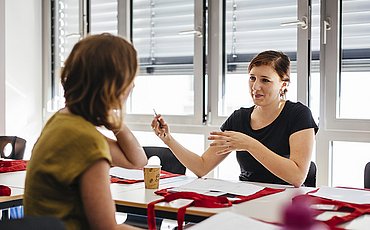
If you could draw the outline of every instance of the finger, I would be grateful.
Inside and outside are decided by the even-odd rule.
[[[221,150],[216,152],[217,155],[223,155],[231,153],[233,151],[229,148],[225,148]]]
[[[211,134],[209,135],[216,135],[221,136],[225,136],[225,133],[223,132],[217,131],[213,131],[209,133]]]
[[[225,140],[225,137],[221,136],[217,136],[211,135],[212,136],[208,136],[208,140]]]
[[[226,151],[224,152],[218,152],[215,154],[220,155],[226,155],[231,153],[231,151]]]
[[[224,140],[217,140],[213,141],[211,144],[210,142],[210,146],[214,146],[223,147],[225,148],[231,145],[230,144],[228,141]]]
[[[157,122],[156,118],[155,120],[154,118],[151,123],[151,127],[155,127],[155,126]]]

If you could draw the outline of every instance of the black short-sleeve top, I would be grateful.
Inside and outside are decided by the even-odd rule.
[[[254,106],[249,108],[241,108],[233,112],[221,126],[221,131],[237,131],[248,135],[259,141],[269,149],[277,154],[286,158],[290,157],[289,137],[294,133],[301,130],[312,128],[314,128],[316,134],[318,130],[318,127],[312,116],[310,109],[306,106],[299,102],[286,101],[283,109],[276,119],[270,124],[260,129],[255,130],[250,126],[251,116]],[[237,151],[236,155],[241,171],[239,179],[243,181],[249,181],[280,184],[286,184],[288,183],[274,175],[261,164],[247,151]]]

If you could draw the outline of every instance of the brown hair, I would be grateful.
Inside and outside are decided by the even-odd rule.
[[[282,81],[290,82],[290,61],[289,57],[282,52],[278,51],[268,50],[269,51],[264,51],[256,55],[251,61],[248,67],[248,73],[251,71],[253,67],[265,65],[271,66],[279,76]]]
[[[129,86],[134,80],[138,67],[136,50],[128,41],[118,36],[105,33],[98,35],[91,35],[78,42],[73,48],[66,62],[61,74],[61,80],[64,90],[65,103],[69,110],[73,113],[81,116],[96,126],[104,126],[110,129],[119,129],[121,125],[122,115],[122,100],[121,96],[125,93]]]

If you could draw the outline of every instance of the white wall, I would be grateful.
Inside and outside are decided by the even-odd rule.
[[[2,31],[5,31],[5,0],[0,0],[0,135],[4,135],[5,131],[5,33]]]
[[[5,135],[14,135],[22,137],[27,140],[27,147],[25,155],[25,159],[29,158],[32,147],[41,130],[42,124],[42,19],[42,12],[41,1],[37,0],[0,0],[5,2],[5,11],[0,12],[1,15],[5,15],[5,109],[0,110],[1,114],[5,113]],[[4,56],[3,51],[1,51],[0,58],[1,63],[1,56]]]

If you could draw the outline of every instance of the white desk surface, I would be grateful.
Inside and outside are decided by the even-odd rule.
[[[283,207],[291,202],[292,198],[297,195],[306,193],[316,189],[307,187],[295,188],[291,186],[269,184],[257,183],[252,183],[258,185],[276,188],[285,188],[285,191],[245,202],[239,204],[235,204],[228,208],[209,208],[189,207],[186,213],[191,215],[204,216],[208,217],[223,211],[230,211],[253,218],[273,223],[281,223],[282,216],[281,215]],[[113,200],[114,198],[116,204],[121,205],[140,208],[146,208],[148,203],[163,198],[160,196],[153,193],[157,190],[155,189],[143,189],[143,183],[138,183],[135,189],[125,189],[126,185],[111,185]],[[170,178],[161,180],[159,189],[174,187],[182,185],[190,182],[197,178],[182,176],[180,177]],[[369,229],[370,215],[362,215],[362,216],[348,223],[346,223],[340,226],[346,229]],[[178,200],[168,203],[164,203],[164,202],[157,204],[155,209],[163,211],[174,212],[176,213],[178,208],[185,205],[189,201],[183,200]],[[317,217],[322,220],[328,219],[335,215],[339,215],[342,213],[334,212],[325,212]]]
[[[285,191],[234,205],[228,208],[206,208],[188,207],[187,214],[207,217],[226,210],[238,213],[246,216],[265,221],[277,223],[281,222],[281,212],[282,208],[291,201],[292,197],[299,194],[303,194],[314,189],[304,187],[298,188],[294,188],[290,186],[276,185],[257,183],[252,183],[259,185],[278,188],[286,188]],[[155,194],[156,189],[144,189],[144,182],[130,184],[121,184],[115,183],[111,184],[112,197],[117,205],[121,205],[146,209],[147,204],[162,197]],[[23,196],[24,183],[26,171],[18,171],[20,172],[0,173],[0,184],[9,186],[12,190],[12,195],[8,196],[0,197],[0,202],[19,199]],[[194,177],[180,176],[160,180],[160,185],[159,189],[175,187],[188,183],[195,179]],[[341,226],[347,229],[369,229],[370,215],[364,215],[354,220]],[[176,213],[178,208],[186,204],[188,200],[177,200],[169,203],[160,203],[156,205],[156,210],[168,211]],[[317,217],[321,219],[327,219],[338,212],[326,212]]]
[[[14,172],[0,173],[0,183],[1,185],[5,185],[10,187],[21,188],[23,189],[24,187],[25,178],[26,174],[26,171],[18,171]]]
[[[11,195],[9,196],[0,196],[0,207],[4,207],[5,208],[14,206],[14,202],[18,204],[20,204],[23,198],[24,188],[24,183],[26,172],[24,171],[17,171],[19,172],[0,173],[0,185],[5,185],[11,188]]]

